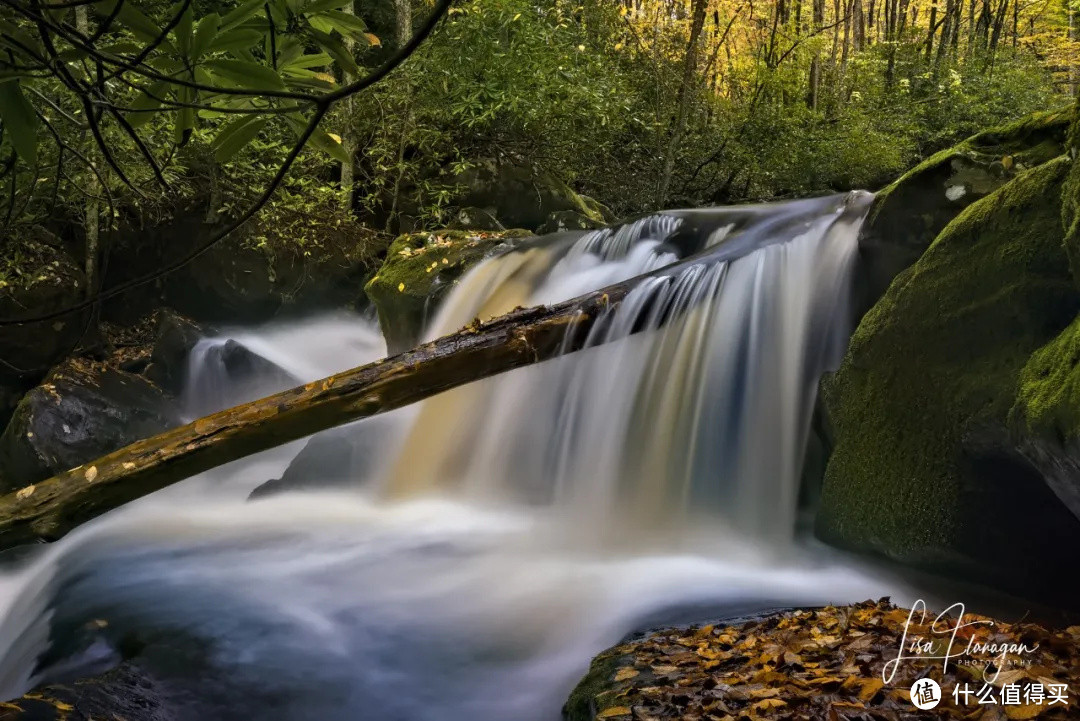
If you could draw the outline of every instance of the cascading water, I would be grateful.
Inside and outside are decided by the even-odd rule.
[[[297,445],[224,466],[86,525],[0,580],[0,695],[11,697],[40,682],[108,663],[119,648],[141,647],[137,664],[156,680],[176,719],[377,719],[381,721],[552,721],[591,655],[632,630],[663,622],[735,615],[778,605],[856,600],[899,588],[803,542],[792,544],[801,454],[818,374],[835,362],[846,337],[845,303],[856,238],[869,198],[857,194],[770,206],[666,213],[610,230],[537,243],[480,264],[465,277],[444,304],[428,335],[434,336],[520,305],[554,302],[640,275],[629,295],[594,326],[583,351],[467,386],[354,428],[386,450],[377,471],[351,492],[282,494],[248,503],[247,492],[287,464]],[[303,325],[231,337],[301,382],[311,380],[357,360],[333,349],[344,335]],[[205,410],[225,402],[221,390],[201,397],[196,389],[223,339],[202,345],[202,365],[192,369],[188,400]],[[318,352],[330,348],[330,362],[300,363]]]

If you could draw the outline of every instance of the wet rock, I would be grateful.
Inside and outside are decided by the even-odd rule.
[[[177,721],[180,717],[171,711],[161,686],[151,675],[129,664],[124,664],[113,670],[95,678],[82,679],[69,683],[49,685],[3,704],[5,721],[90,721],[106,719],[121,719],[125,721]]]
[[[576,211],[570,210],[553,212],[548,218],[537,230],[537,235],[573,230],[589,230],[603,227],[604,223]]]
[[[1004,441],[995,441],[984,429],[1006,427],[1019,388],[1026,422],[1038,425],[1055,417],[1049,398],[1070,395],[1069,386],[1043,368],[1043,361],[1066,373],[1078,347],[1074,338],[1063,339],[1062,347],[1039,351],[1072,323],[1080,304],[1080,295],[1072,282],[1062,245],[1061,190],[1070,162],[1063,157],[1026,172],[961,212],[911,268],[903,272],[859,324],[840,370],[823,386],[836,444],[827,466],[817,521],[818,536],[841,547],[884,554],[908,564],[974,580],[1029,597],[1041,594],[1072,605],[1080,582],[1041,570],[1080,563],[1080,522],[1052,490],[1050,480]]]
[[[155,322],[155,337],[150,358],[150,363],[145,372],[146,377],[163,389],[175,395],[181,392],[185,379],[188,360],[191,351],[201,338],[209,334],[207,329],[191,320],[169,309],[164,309],[158,312]]]
[[[931,157],[879,192],[860,235],[860,271],[857,291],[860,316],[880,297],[896,275],[914,263],[949,222],[968,206],[998,189],[1018,174],[1052,160],[1065,152],[1066,135],[1073,115],[1069,110],[1036,114],[1012,123],[980,133]]]
[[[29,391],[20,401],[10,422],[0,439],[0,489],[4,492],[43,480],[59,472],[92,460],[137,440],[157,434],[180,423],[173,402],[158,388],[144,378],[104,364],[81,359],[73,359],[64,362],[48,375],[42,384]]]
[[[468,269],[481,260],[504,248],[508,248],[518,239],[533,235],[527,231],[519,229],[499,232],[445,230],[403,235],[398,237],[390,247],[386,260],[364,289],[378,311],[380,324],[389,352],[394,353],[413,347],[421,336],[425,325],[439,302]]]
[[[320,490],[340,488],[355,488],[370,468],[378,450],[369,434],[365,434],[365,429],[356,424],[314,435],[288,466],[281,478],[268,481],[252,491],[249,498],[254,499],[283,492],[307,490]]]

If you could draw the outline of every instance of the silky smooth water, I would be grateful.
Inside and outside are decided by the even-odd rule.
[[[0,578],[0,695],[10,698],[47,679],[94,671],[116,660],[117,648],[141,648],[137,663],[157,679],[178,719],[369,719],[383,721],[552,721],[592,655],[632,631],[663,623],[738,615],[778,606],[852,601],[905,591],[897,581],[862,568],[795,534],[799,469],[818,375],[837,362],[847,334],[846,302],[858,232],[869,198],[854,194],[778,205],[662,214],[609,231],[557,238],[488,260],[470,272],[447,299],[427,334],[432,337],[520,305],[552,302],[641,275],[628,297],[593,328],[585,351],[479,382],[349,429],[383,450],[374,471],[348,491],[288,493],[248,502],[249,490],[281,472],[303,442],[224,466],[100,518]],[[338,317],[229,335],[302,382],[378,357],[377,333],[364,320]],[[228,338],[205,341],[193,358],[186,401],[206,411],[230,400],[208,351]],[[282,376],[275,370],[249,388],[244,393],[270,391]]]

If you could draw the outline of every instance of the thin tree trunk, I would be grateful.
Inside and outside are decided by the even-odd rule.
[[[96,179],[91,178],[87,181],[89,186],[88,196],[84,205],[84,227],[85,247],[84,270],[86,277],[86,295],[89,297],[94,295],[98,286],[98,259],[100,255],[100,211],[97,196],[100,192]],[[86,5],[80,5],[75,7],[75,19],[77,32],[86,37],[90,36],[88,10]]]
[[[353,109],[353,97],[349,96],[345,101],[345,122],[342,128],[341,136],[343,150],[348,160],[341,163],[340,174],[340,188],[342,192],[342,202],[343,208],[347,213],[351,213],[353,204],[353,190],[355,182],[354,171],[354,158],[357,148],[352,119]],[[355,41],[350,37],[345,37],[345,46],[350,55],[354,52]],[[354,2],[349,1],[340,10],[351,15],[355,15]],[[355,80],[346,68],[342,68],[343,84],[347,84]]]
[[[681,86],[678,95],[675,125],[669,139],[664,160],[664,164],[657,195],[657,206],[662,208],[666,202],[672,180],[677,152],[681,144],[689,112],[690,101],[693,99],[695,84],[694,80],[697,69],[699,38],[704,24],[708,0],[694,0],[691,29],[684,61]]]
[[[395,20],[397,47],[402,47],[408,42],[412,34],[412,13],[411,0],[394,0],[395,14]]]

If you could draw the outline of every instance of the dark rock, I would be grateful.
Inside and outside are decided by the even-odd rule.
[[[122,664],[117,668],[99,676],[62,684],[54,684],[40,688],[20,698],[4,703],[4,721],[92,721],[96,719],[122,719],[126,721],[174,721],[180,717],[170,711],[166,694],[155,679],[146,672],[128,664]]]
[[[506,229],[492,213],[482,208],[468,207],[459,210],[448,227],[451,229],[468,230],[501,231]]]
[[[1072,114],[1068,110],[1038,114],[978,134],[931,157],[879,192],[860,235],[860,267],[856,304],[860,316],[881,296],[897,274],[914,263],[943,229],[960,211],[999,188],[1019,173],[1049,161],[1065,152],[1065,140]]]
[[[4,492],[43,480],[61,471],[80,465],[140,439],[155,435],[180,422],[171,402],[163,392],[144,378],[105,365],[81,359],[73,359],[63,363],[47,376],[44,382],[27,393],[17,407],[13,417],[0,439],[0,487]]]
[[[604,223],[598,221],[573,210],[565,210],[552,213],[548,218],[537,230],[538,235],[574,230],[589,230],[603,227]]]
[[[1080,580],[1044,571],[1080,563],[1080,522],[1050,489],[1042,474],[997,433],[984,430],[1006,427],[1019,385],[1023,387],[1033,353],[1060,334],[1080,309],[1080,296],[1070,278],[1062,244],[1060,192],[1070,163],[1062,157],[1023,174],[961,212],[914,265],[902,273],[859,324],[839,372],[823,386],[836,443],[827,466],[817,521],[817,535],[836,546],[884,554],[908,564],[981,582],[1014,593],[1075,605]]]
[[[222,408],[256,399],[266,394],[298,385],[300,381],[286,370],[232,338],[223,340],[212,340],[205,350],[198,372],[191,378],[184,379],[186,411],[189,415],[200,416]]]
[[[356,487],[369,469],[376,452],[370,436],[362,425],[352,425],[314,435],[287,467],[281,478],[271,480],[257,487],[249,496],[253,499],[290,491],[327,489]]]
[[[169,309],[162,309],[157,315],[155,337],[149,365],[145,372],[146,377],[163,389],[177,396],[181,392],[185,379],[188,360],[191,351],[202,337],[207,336],[207,330],[193,321]]]

